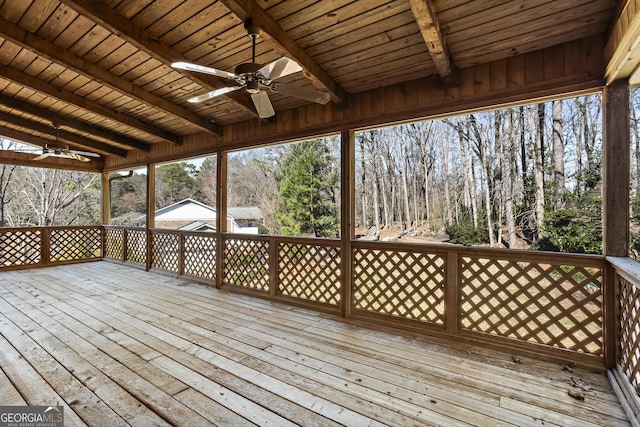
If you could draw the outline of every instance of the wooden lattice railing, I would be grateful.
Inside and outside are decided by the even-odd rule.
[[[0,228],[0,270],[7,269],[29,268],[42,266],[81,262],[100,259],[102,255],[102,226],[70,226],[68,227],[39,227],[17,228]]]
[[[602,291],[604,263],[603,257],[489,249],[473,249],[454,246],[435,246],[365,242],[352,242],[352,311],[355,316],[371,319],[378,319],[400,326],[406,325],[414,329],[430,329],[438,332],[484,340],[493,340],[508,347],[510,342],[530,343],[599,357],[603,357],[603,324]]]
[[[147,233],[144,228],[134,227],[104,226],[103,238],[104,242],[104,257],[108,259],[120,260],[135,265],[146,267],[147,251]]]
[[[217,234],[209,232],[190,232],[174,230],[152,229],[150,233],[151,242],[150,261],[150,268],[159,269],[200,280],[215,285],[216,271],[216,244]]]
[[[605,257],[472,248],[443,245],[396,244],[381,242],[351,242],[351,254],[343,260],[341,240],[245,235],[226,233],[221,236],[215,233],[105,226],[101,227],[56,227],[13,229],[0,229],[0,268],[23,268],[104,258],[191,277],[204,282],[255,293],[273,299],[320,307],[325,310],[414,330],[429,331],[487,342],[492,341],[508,347],[518,343],[520,347],[536,345],[541,349],[557,349],[599,358],[603,357],[603,282]],[[621,351],[624,368],[637,388],[640,353],[636,327],[638,323],[640,298],[637,283],[620,279],[621,313],[624,324],[621,342],[626,345]],[[350,277],[343,277],[344,271],[350,271]],[[223,255],[218,266],[218,254]]]
[[[224,234],[223,239],[224,248],[223,271],[223,284],[257,291],[275,298],[298,300],[305,303],[318,304],[330,310],[339,310],[341,299],[341,263],[340,244],[339,240],[291,238],[276,236],[252,236],[232,234]]]
[[[618,258],[608,257],[609,261],[615,270],[614,280],[616,287],[619,312],[616,355],[616,368],[613,374],[626,393],[633,394],[636,402],[640,399],[640,264],[636,261],[626,258]],[[627,401],[634,401],[630,397]]]

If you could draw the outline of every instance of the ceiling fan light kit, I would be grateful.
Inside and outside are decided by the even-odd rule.
[[[188,99],[188,102],[195,103],[201,102],[244,88],[251,98],[260,118],[268,118],[275,115],[275,110],[265,90],[269,89],[275,93],[280,93],[323,105],[329,102],[330,98],[329,94],[316,90],[299,87],[283,83],[274,83],[273,81],[282,77],[301,71],[302,67],[294,61],[286,57],[282,57],[265,65],[256,64],[255,59],[256,40],[260,35],[261,29],[255,25],[251,25],[249,20],[244,24],[252,40],[252,62],[239,64],[235,69],[233,73],[187,62],[176,62],[172,64],[173,68],[207,74],[233,81],[235,85],[216,89],[204,94]]]

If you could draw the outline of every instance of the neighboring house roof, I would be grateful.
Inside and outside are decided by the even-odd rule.
[[[259,207],[227,207],[227,214],[231,216],[235,219],[242,220],[251,220],[249,219],[258,220],[262,220],[264,217]]]
[[[193,222],[178,228],[179,230],[190,231],[214,231],[217,229],[213,225],[206,223],[202,221],[195,221]]]
[[[207,219],[212,220],[216,218],[216,209],[205,204],[189,198],[187,198],[171,205],[162,208],[155,211],[155,216],[156,220],[183,219],[189,219],[200,220]]]

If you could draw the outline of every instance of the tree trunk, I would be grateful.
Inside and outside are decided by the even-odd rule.
[[[497,224],[498,228],[497,237],[497,243],[500,247],[502,243],[502,229],[503,225],[504,201],[502,193],[503,189],[503,167],[502,165],[504,162],[502,158],[503,147],[502,146],[503,142],[500,134],[502,123],[502,115],[500,111],[493,111],[494,121],[494,147],[496,155],[494,161],[495,180],[494,183],[494,203],[498,208],[498,219]]]
[[[443,178],[444,182],[444,189],[445,205],[447,222],[446,226],[452,225],[453,221],[449,188],[448,165],[448,160],[447,151],[448,145],[443,134],[442,129],[442,125],[440,121],[437,124],[437,129],[441,155],[442,169]]]
[[[552,101],[553,133],[553,137],[552,141],[553,147],[554,186],[554,192],[555,210],[561,210],[565,208],[565,194],[566,190],[565,185],[564,156],[563,133],[562,100]]]
[[[491,169],[489,160],[486,151],[486,145],[481,133],[478,128],[477,122],[474,115],[469,115],[467,123],[468,135],[472,129],[477,150],[477,153],[482,165],[483,176],[484,186],[484,195],[487,226],[487,234],[488,232],[490,246],[495,246],[495,236],[493,222],[493,216],[491,194]]]
[[[504,150],[503,163],[504,181],[505,185],[504,200],[507,230],[509,243],[509,248],[516,248],[517,244],[517,238],[513,205],[514,205],[515,181],[516,174],[515,167],[515,147],[512,126],[512,110],[507,110],[504,117],[503,128],[503,146]]]
[[[366,178],[366,170],[365,151],[364,138],[359,138],[360,142],[361,166],[361,220],[363,228],[368,228],[367,217]]]
[[[405,229],[408,230],[411,228],[411,214],[410,209],[407,170],[407,154],[405,148],[404,138],[400,132],[399,127],[396,127],[396,141],[399,153],[399,158],[401,181],[403,192],[403,202],[405,214],[406,225]]]
[[[543,160],[544,156],[544,104],[537,104],[535,117],[536,129],[536,137],[533,148],[534,158],[534,172],[535,194],[535,202],[536,230],[535,237],[539,239],[544,222],[544,211],[545,207],[544,194],[544,164]]]

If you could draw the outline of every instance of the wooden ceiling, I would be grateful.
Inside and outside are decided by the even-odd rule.
[[[280,130],[295,115],[297,126],[304,122],[299,115],[312,110],[309,102],[276,93],[268,93],[277,114],[267,121],[258,118],[248,93],[241,90],[198,104],[187,103],[187,99],[226,85],[230,82],[208,75],[176,70],[169,65],[181,60],[232,72],[239,63],[251,62],[251,43],[243,24],[249,18],[264,31],[256,45],[256,63],[268,63],[284,55],[298,62],[304,71],[281,78],[282,82],[329,93],[331,111],[363,109],[363,94],[425,80],[446,90],[459,86],[464,70],[562,46],[566,56],[571,42],[586,40],[581,46],[596,44],[602,50],[625,10],[626,1],[619,4],[611,0],[261,0],[0,0],[0,136],[39,145],[56,140],[52,122],[61,125],[60,138],[73,148],[101,153],[102,161],[92,161],[93,169],[100,170],[109,159],[148,159],[158,145],[167,153],[195,135],[215,144],[223,133],[229,142],[231,125],[265,126]],[[17,154],[10,159],[15,162],[27,161],[34,156]],[[67,164],[53,158],[51,166]],[[8,161],[7,153],[0,154],[0,161]]]

